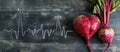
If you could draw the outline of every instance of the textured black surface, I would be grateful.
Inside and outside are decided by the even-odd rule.
[[[85,46],[85,40],[81,37],[77,35],[74,31],[72,26],[72,22],[73,18],[81,14],[85,14],[88,15],[92,14],[90,12],[91,6],[87,1],[83,0],[0,0],[0,38],[0,52],[88,52],[87,48]],[[110,49],[109,52],[120,52],[120,37],[119,33],[120,34],[119,30],[120,26],[119,18],[120,10],[117,10],[117,11],[111,14],[110,25],[111,28],[112,26],[115,30],[115,37],[113,41],[113,44]],[[91,46],[93,50],[93,52],[103,52],[105,45],[103,42],[98,39],[97,34],[91,38]]]

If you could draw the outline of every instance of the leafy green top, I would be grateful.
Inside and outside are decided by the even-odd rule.
[[[102,7],[103,1],[104,0],[89,0],[91,3],[95,5],[94,7],[94,11],[93,9],[94,13],[98,13],[95,11],[97,10],[103,11],[103,5]],[[110,13],[111,11],[111,13],[116,11],[116,8],[117,10],[120,6],[120,0],[113,0],[112,3],[110,11],[111,9]],[[108,0],[106,0],[106,1],[107,1]],[[109,0],[109,1],[110,1],[111,0]]]
[[[116,8],[117,10],[120,6],[120,0],[89,0],[93,5],[94,3],[94,6],[93,13],[97,13],[101,19],[102,23],[103,28],[104,27],[108,27],[109,25],[108,26],[109,22],[109,18],[111,13],[116,11]]]

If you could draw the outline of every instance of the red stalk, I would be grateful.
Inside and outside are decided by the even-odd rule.
[[[111,5],[112,5],[112,0],[102,0],[102,3],[103,3],[103,9],[104,9],[104,12],[103,12],[104,13],[103,16],[101,18],[103,20],[104,23],[102,23],[102,26],[105,28],[109,27],[110,9],[111,9]],[[101,16],[101,15],[100,15]],[[104,18],[103,17],[104,17]],[[103,18],[103,19],[102,18]]]
[[[105,27],[107,28],[109,25],[109,23],[110,11],[109,5],[107,5],[106,8],[107,9],[106,12],[106,22]]]
[[[104,18],[103,17],[104,15],[101,11],[99,15],[100,16],[102,24],[103,27],[104,25]]]
[[[109,21],[110,15],[110,11],[112,3],[112,0],[108,0],[106,7],[107,11],[106,9],[106,23],[105,27],[108,27],[109,25]]]
[[[102,0],[102,3],[103,3],[103,8],[104,10],[103,10],[103,16],[101,18],[103,18],[103,24],[102,25],[104,28],[106,23],[106,0]],[[103,18],[104,17],[104,18]]]

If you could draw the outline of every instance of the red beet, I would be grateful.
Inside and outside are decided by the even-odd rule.
[[[100,39],[106,42],[108,45],[104,52],[106,52],[110,46],[110,45],[112,42],[114,35],[114,31],[111,27],[110,29],[109,27],[110,13],[111,13],[113,9],[115,10],[117,10],[113,8],[115,7],[112,7],[116,5],[112,3],[115,3],[120,1],[106,0],[99,0],[99,1],[95,3],[98,4],[94,7],[97,9],[93,11],[96,11],[101,19],[102,25],[102,29],[100,29],[99,34],[98,34]],[[117,4],[116,7],[118,7]]]
[[[108,45],[105,50],[104,52],[108,52],[107,51],[111,44],[114,36],[114,30],[111,28],[101,28],[99,32],[98,31],[99,38],[108,44]]]
[[[100,26],[100,21],[97,16],[93,15],[92,15],[88,17],[84,15],[81,15],[77,17],[73,20],[73,26],[75,30],[80,36],[84,37],[86,41],[86,45],[88,48],[90,52],[92,52],[91,48],[90,47],[90,38],[96,33]]]

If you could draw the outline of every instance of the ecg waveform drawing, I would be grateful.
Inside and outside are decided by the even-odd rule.
[[[56,33],[56,31],[60,33],[60,36],[64,36],[62,37],[67,38],[67,34],[74,31],[70,30],[66,30],[64,26],[61,25],[60,20],[60,18],[63,16],[55,16],[56,20],[55,28],[51,28],[47,29],[44,28],[44,24],[41,24],[39,28],[34,28],[32,29],[28,27],[25,31],[24,29],[23,26],[24,28],[23,23],[23,17],[20,17],[19,15],[18,20],[18,25],[17,30],[13,29],[9,29],[8,31],[8,29],[4,29],[3,32],[7,32],[10,33],[8,32],[13,33],[15,34],[15,38],[18,39],[20,35],[20,32],[22,36],[25,36],[27,34],[25,33],[30,33],[34,36],[40,33],[41,33],[43,39],[47,38],[46,37],[46,34],[49,38],[52,34]],[[22,14],[24,13],[19,12],[21,13],[17,13],[12,17],[17,17],[17,15]],[[22,31],[20,31],[20,30],[21,30]]]

